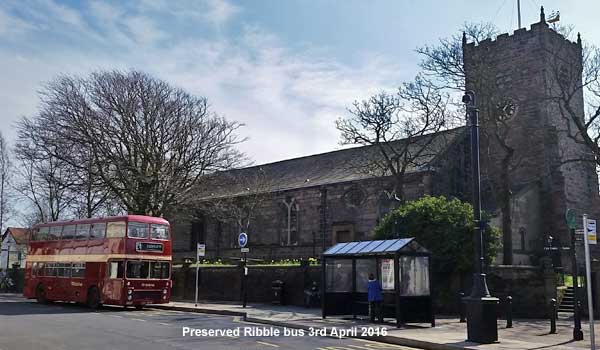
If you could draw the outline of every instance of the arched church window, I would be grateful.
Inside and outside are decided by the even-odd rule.
[[[286,199],[282,201],[282,207],[284,211],[285,220],[283,221],[284,227],[282,231],[284,235],[281,235],[281,245],[298,245],[299,236],[299,206],[294,197],[286,197]]]

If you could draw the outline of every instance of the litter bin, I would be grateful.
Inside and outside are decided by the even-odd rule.
[[[283,305],[284,303],[284,282],[280,280],[276,280],[272,282],[273,302],[271,303],[276,304]]]

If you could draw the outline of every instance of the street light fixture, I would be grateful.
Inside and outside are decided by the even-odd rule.
[[[480,169],[479,154],[479,131],[478,110],[476,106],[476,97],[474,91],[467,91],[462,100],[466,107],[470,129],[471,164],[473,187],[474,229],[475,259],[474,264],[475,269],[471,294],[462,300],[466,304],[467,327],[467,340],[479,343],[493,343],[498,341],[498,334],[496,310],[500,299],[491,296],[486,281],[486,276],[484,272],[483,237],[484,224],[481,219]]]

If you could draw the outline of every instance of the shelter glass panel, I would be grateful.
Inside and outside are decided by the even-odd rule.
[[[375,241],[371,241],[371,243],[369,245],[362,249],[361,253],[366,253],[370,252],[381,244],[385,240],[377,240]]]
[[[347,254],[351,249],[357,245],[358,245],[358,242],[349,242],[348,245],[347,245],[338,251],[337,254]]]
[[[377,268],[375,259],[356,259],[356,288],[357,292],[363,293],[367,293],[367,289],[368,277],[371,272],[376,276],[376,268]]]
[[[328,259],[326,263],[326,292],[352,292],[352,263],[350,259]]]
[[[371,241],[363,241],[365,242],[360,242],[347,252],[347,254],[353,254],[361,252],[362,249],[367,246],[370,242]]]
[[[389,241],[385,241],[370,252],[374,253],[387,251],[386,250],[386,249],[393,245],[398,240],[387,240]]]
[[[400,293],[403,296],[426,296],[430,295],[429,282],[429,257],[416,257],[406,256],[400,258],[401,264]]]
[[[386,249],[386,251],[391,252],[395,252],[401,249],[402,248],[411,241],[411,238],[405,238],[403,239],[399,239],[392,245]]]
[[[324,254],[332,254],[336,253],[341,249],[347,245],[347,243],[339,243],[332,247],[327,250]]]

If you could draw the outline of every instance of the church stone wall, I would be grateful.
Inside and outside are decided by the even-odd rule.
[[[373,230],[383,216],[396,203],[385,190],[391,188],[390,179],[372,179],[304,188],[273,193],[271,198],[263,203],[255,210],[256,214],[250,225],[248,232],[249,238],[250,258],[255,259],[273,260],[299,258],[318,257],[322,251],[338,241],[367,240],[372,238]],[[241,229],[233,221],[221,222],[207,216],[202,223],[202,240],[206,244],[207,258],[238,258],[241,254],[236,240]],[[190,220],[174,219],[173,229],[174,241],[174,261],[194,256],[190,235],[194,234]],[[430,175],[426,173],[410,175],[404,188],[407,198],[415,199],[431,193]],[[291,244],[287,244],[287,208],[285,203],[289,204],[292,199],[297,207],[293,227],[297,231],[293,236]],[[325,215],[323,215],[323,195],[325,199]],[[326,226],[324,241],[322,225]]]

